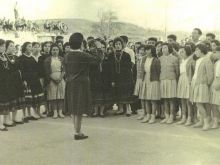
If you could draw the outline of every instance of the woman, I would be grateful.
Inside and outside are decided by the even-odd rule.
[[[179,77],[179,69],[178,58],[173,55],[172,56],[173,50],[173,49],[171,45],[167,43],[163,43],[162,46],[162,51],[163,55],[159,58],[160,60],[161,65],[160,84],[160,88],[161,98],[163,99],[165,115],[165,119],[160,122],[163,123],[171,124],[174,122],[175,114],[175,99],[177,95],[177,81]]]
[[[146,58],[144,58],[142,62],[142,66],[144,71],[143,79],[143,83],[142,88],[140,93],[140,97],[143,101],[142,106],[143,104],[143,108],[145,111],[146,112],[144,117],[142,121],[142,123],[147,123],[148,121],[150,125],[151,124],[155,123],[156,115],[156,111],[158,108],[158,102],[160,99],[160,84],[159,80],[160,76],[161,68],[160,62],[157,57],[156,53],[156,49],[154,46],[150,45],[149,45],[147,46],[146,47]]]
[[[92,101],[93,107],[94,105],[94,110],[93,117],[97,117],[100,114],[101,118],[102,117],[104,117],[104,107],[105,109],[104,102],[104,90],[102,72],[103,71],[102,64],[103,59],[96,65],[92,65],[90,68],[90,72],[89,74],[91,82]],[[97,50],[98,51],[96,47],[96,40],[92,40],[88,43],[89,49],[89,53],[93,55],[97,54]],[[100,112],[99,114],[99,110]],[[103,57],[104,59],[104,56]]]
[[[63,63],[63,58],[59,56],[59,48],[56,44],[52,44],[51,47],[50,54],[51,56],[46,59],[44,63],[45,71],[45,72],[47,76],[47,84],[48,82],[47,91],[47,101],[48,101],[50,106],[53,111],[53,117],[54,119],[58,118],[58,114],[60,118],[64,118],[63,112],[64,108],[64,104],[65,88],[64,76]]]
[[[219,128],[219,123],[218,125],[219,120],[220,104],[220,48],[219,46],[215,48],[215,52],[212,54],[212,58],[215,63],[214,72],[214,80],[211,87],[211,96],[212,112],[213,116],[212,120],[213,122],[211,126],[212,129],[216,129]]]
[[[0,40],[0,76],[0,96],[0,131],[8,131],[8,130],[5,126],[3,122],[3,119],[4,115],[8,115],[9,113],[10,103],[12,99],[9,97],[8,92],[9,91],[11,87],[9,85],[9,71],[8,62],[9,62],[4,53],[5,51],[5,41],[1,39]]]
[[[45,59],[49,57],[50,56],[49,51],[50,53],[51,42],[49,41],[47,41],[43,43],[42,46],[41,56],[38,59],[39,73],[41,84],[42,84],[45,97],[45,99],[47,95],[46,86],[45,79],[46,81],[46,75],[44,67],[44,63]],[[46,115],[47,113],[47,116],[51,116],[52,112],[50,110],[48,102],[44,113]]]
[[[28,113],[25,113],[24,111],[24,120],[26,121],[30,119],[31,120],[36,120],[40,118],[40,117],[37,113],[37,108],[41,106],[44,100],[45,100],[43,91],[42,86],[40,80],[38,64],[32,55],[32,44],[29,42],[25,42],[22,47],[22,55],[18,58],[19,62],[19,66],[21,73],[22,79],[25,86],[25,100]],[[31,114],[31,109],[32,107],[34,111],[32,115]]]
[[[73,114],[75,130],[75,137],[74,135],[75,140],[79,140],[88,138],[89,137],[85,135],[81,132],[81,128],[82,114],[88,113],[91,103],[91,93],[90,89],[89,70],[89,65],[93,64],[97,65],[101,60],[102,56],[101,49],[101,45],[100,43],[96,41],[96,46],[99,51],[96,55],[92,56],[86,53],[81,50],[83,46],[83,35],[80,33],[75,33],[70,36],[69,42],[72,50],[68,55],[64,57],[64,65],[66,76],[65,102],[65,107],[67,112],[71,112]]]
[[[210,121],[210,109],[206,109],[207,104],[211,103],[210,102],[210,85],[212,84],[214,76],[214,67],[209,57],[206,56],[208,52],[208,50],[205,44],[197,44],[195,54],[198,59],[197,59],[195,68],[195,72],[192,79],[191,91],[192,91],[191,97],[191,101],[195,103],[199,112],[200,116],[200,120],[193,126],[196,128],[204,126],[203,127],[203,131],[209,130],[210,126],[209,119]]]
[[[119,112],[118,110],[117,114],[123,114],[123,105],[127,106],[126,107],[126,115],[129,117],[131,114],[131,108],[130,104],[132,103],[133,99],[133,85],[132,68],[132,64],[131,60],[130,55],[123,51],[123,50],[125,46],[123,40],[119,37],[118,37],[114,39],[113,45],[115,49],[115,51],[109,56],[109,60],[111,72],[110,77],[112,81],[112,87],[114,87],[114,98],[116,103],[117,101],[119,108]]]
[[[69,53],[71,49],[69,43],[70,42],[66,42],[63,47],[64,51],[64,56],[68,54]]]
[[[18,124],[23,124],[23,122],[22,121],[18,119],[17,112],[17,110],[22,109],[24,110],[25,106],[24,90],[20,72],[18,67],[17,58],[15,55],[15,46],[13,41],[9,40],[7,40],[6,43],[6,49],[5,56],[7,57],[8,61],[8,65],[10,69],[10,78],[9,83],[10,87],[11,87],[9,91],[11,96],[13,96],[13,99],[14,101],[10,108],[10,112],[12,112],[12,120],[10,119],[10,115],[6,116],[6,126],[8,122]]]
[[[179,54],[181,59],[180,68],[180,76],[177,89],[177,97],[182,100],[181,101],[182,119],[177,123],[180,124],[184,124],[188,126],[192,124],[193,114],[192,104],[191,103],[189,99],[190,97],[190,88],[191,82],[195,67],[195,62],[192,57],[192,51],[190,46],[184,46],[186,47],[181,47],[179,50]],[[188,117],[187,115],[188,113]]]

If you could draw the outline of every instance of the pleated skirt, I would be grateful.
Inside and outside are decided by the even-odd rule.
[[[210,90],[207,84],[196,84],[195,80],[193,80],[191,84],[191,88],[190,101],[196,103],[209,103],[210,101]]]
[[[54,83],[56,82],[50,81],[50,82],[48,86],[47,93],[47,99],[48,101],[53,100],[64,100],[65,94],[65,83],[63,79],[59,84]]]
[[[218,105],[220,106],[220,90],[216,90],[213,84],[215,84],[215,80],[216,81],[215,79],[211,87],[210,102],[211,104]]]
[[[161,96],[160,98],[160,85],[159,81],[150,81],[150,74],[146,74],[142,85],[141,91],[139,95],[139,98],[143,100],[160,100]]]
[[[161,98],[176,98],[177,96],[177,84],[176,80],[161,80],[160,85]]]
[[[139,96],[141,91],[143,82],[142,79],[137,79],[136,82],[135,86],[134,93],[135,96]]]
[[[177,88],[177,98],[185,99],[189,99],[190,97],[190,84],[187,76],[186,73],[182,73],[184,74],[181,74],[179,80]]]

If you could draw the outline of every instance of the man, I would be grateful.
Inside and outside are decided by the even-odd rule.
[[[128,37],[126,36],[120,36],[123,40],[125,45],[124,52],[128,53],[130,55],[131,61],[134,66],[135,63],[135,55],[134,51],[127,46],[128,41]]]
[[[64,37],[62,36],[56,36],[55,43],[60,42],[62,42],[63,45],[64,42]]]
[[[177,36],[173,34],[171,34],[167,36],[167,42],[170,44],[176,43],[177,39]]]
[[[197,45],[198,44],[201,42],[200,38],[202,35],[202,31],[198,28],[194,28],[192,34],[192,42]]]
[[[158,42],[157,38],[153,37],[149,37],[151,38],[148,38],[147,42],[144,44],[149,45],[156,46],[157,40]]]
[[[101,43],[98,41],[95,42],[97,49],[97,54],[91,55],[84,52],[80,49],[83,47],[83,35],[80,33],[75,33],[70,36],[69,41],[70,46],[72,50],[71,52],[64,57],[64,66],[66,75],[65,104],[66,112],[70,112],[74,115],[73,116],[75,131],[75,137],[74,135],[75,140],[80,140],[89,138],[81,132],[81,128],[82,114],[85,114],[89,112],[91,103],[91,93],[90,89],[89,70],[89,65],[98,65],[101,60],[103,55],[101,49]]]
[[[215,34],[211,33],[207,33],[206,36],[206,41],[211,44],[212,41],[215,40],[215,36],[216,38]]]

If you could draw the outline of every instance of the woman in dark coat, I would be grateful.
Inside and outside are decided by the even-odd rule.
[[[114,98],[116,103],[118,103],[119,109],[118,113],[116,114],[123,114],[123,105],[126,105],[126,115],[130,117],[131,111],[130,103],[131,105],[133,98],[133,86],[134,86],[132,74],[132,64],[131,60],[130,55],[123,51],[124,45],[124,44],[123,40],[119,37],[118,37],[114,39],[113,47],[114,45],[115,51],[111,54],[109,56],[109,66],[111,70],[110,73],[111,83],[114,88]]]
[[[72,49],[72,50],[69,54],[64,57],[64,67],[66,75],[66,79],[65,102],[65,107],[67,112],[72,112],[74,118],[75,134],[75,138],[76,140],[89,138],[88,137],[81,133],[81,126],[82,114],[86,114],[89,111],[91,103],[91,93],[90,89],[89,70],[89,66],[92,64],[98,64],[101,60],[101,44],[97,42],[96,41],[96,45],[98,49],[99,50],[97,54],[93,56],[83,52],[81,50],[83,39],[83,35],[80,33],[75,33],[70,36],[69,42]]]
[[[17,124],[23,124],[23,122],[19,120],[18,119],[17,114],[17,110],[26,108],[25,107],[24,88],[19,69],[18,65],[17,56],[15,56],[15,46],[13,41],[9,40],[7,40],[6,43],[6,49],[5,56],[6,56],[8,60],[9,72],[9,86],[11,87],[9,91],[8,91],[13,98],[13,103],[10,107],[10,110],[8,111],[12,112],[12,120],[10,119],[10,115],[7,115],[6,117],[5,124],[8,125],[12,125],[13,122]]]
[[[9,73],[8,60],[5,55],[4,53],[5,51],[5,41],[1,39],[0,40],[0,92],[1,90],[0,95],[0,131],[7,131],[7,129],[4,125],[2,120],[4,116],[4,115],[8,115],[10,104],[11,99],[8,93],[9,89],[10,91],[10,85],[9,87],[8,81]]]

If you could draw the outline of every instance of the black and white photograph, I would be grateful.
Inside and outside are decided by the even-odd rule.
[[[220,159],[220,18],[220,0],[85,0],[0,0],[0,165],[220,165]]]

